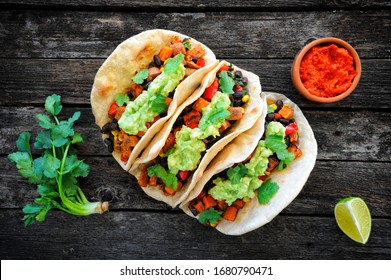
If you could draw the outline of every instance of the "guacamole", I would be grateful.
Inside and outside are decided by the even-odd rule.
[[[198,127],[193,129],[186,126],[183,126],[176,134],[176,143],[174,147],[174,152],[168,156],[168,166],[170,173],[177,174],[179,170],[195,170],[201,158],[201,154],[206,148],[203,140],[211,136],[219,136],[219,129],[226,118],[228,118],[230,113],[227,109],[230,105],[230,100],[228,95],[217,91],[209,105],[202,109],[202,116]]]
[[[142,92],[136,99],[128,104],[124,112],[118,122],[119,127],[127,133],[133,135],[134,135],[141,131],[143,132],[147,130],[146,123],[153,121],[155,117],[159,115],[159,113],[152,111],[151,99],[159,94],[165,97],[176,88],[185,75],[185,68],[182,63],[183,55],[180,54],[173,58],[168,59],[162,73],[153,80],[147,90]]]
[[[274,153],[265,146],[265,141],[261,140],[258,144],[253,156],[250,161],[244,165],[247,169],[246,174],[241,178],[239,183],[235,184],[232,183],[231,180],[223,180],[222,178],[218,178],[213,181],[214,185],[208,192],[217,200],[225,200],[229,206],[238,199],[247,198],[252,198],[255,194],[255,190],[259,188],[262,184],[262,181],[257,176],[263,176],[268,166],[268,158]]]

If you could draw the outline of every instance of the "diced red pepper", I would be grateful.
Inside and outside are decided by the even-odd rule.
[[[207,195],[206,194],[206,191],[203,189],[197,197],[198,200],[201,200],[203,196]]]
[[[244,91],[243,90],[242,86],[238,85],[240,84],[236,84],[234,88],[234,92]]]
[[[205,60],[201,58],[198,59],[196,64],[201,67],[204,67],[205,65]]]
[[[220,73],[223,71],[228,71],[229,70],[229,66],[227,64],[223,64],[225,65],[222,65],[220,69],[219,69],[217,73],[219,74]]]
[[[198,127],[198,123],[191,123],[186,126],[192,129],[197,128]]]
[[[298,126],[296,122],[292,122],[294,123],[291,123],[287,126],[285,128],[285,135],[290,135],[294,133],[298,130]]]
[[[258,176],[258,180],[259,178],[260,180],[265,181],[267,179],[267,175],[261,175],[263,176]]]
[[[118,110],[119,107],[114,101],[110,106],[109,108],[108,115],[113,118],[114,118]]]
[[[160,119],[160,115],[157,115],[151,123],[152,124],[153,124],[158,120]]]
[[[184,181],[188,178],[189,174],[189,171],[187,170],[180,170],[177,175],[180,180]]]
[[[276,120],[280,120],[282,117],[279,113],[275,113],[274,115],[274,119]]]
[[[218,91],[219,83],[217,78],[215,78],[214,82],[207,88],[205,90],[202,97],[208,101],[211,101],[216,92]]]

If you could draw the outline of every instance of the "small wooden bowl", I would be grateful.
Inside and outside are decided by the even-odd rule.
[[[351,45],[341,39],[330,37],[315,40],[308,44],[304,46],[294,59],[291,70],[291,77],[294,85],[299,92],[308,99],[314,101],[324,103],[328,103],[340,101],[350,95],[356,87],[360,79],[362,69],[360,59],[356,51]],[[357,74],[353,80],[352,84],[348,90],[334,97],[321,97],[311,94],[304,86],[301,80],[300,75],[300,66],[303,58],[306,53],[313,47],[320,44],[325,45],[335,43],[337,46],[342,47],[348,50],[353,57]]]

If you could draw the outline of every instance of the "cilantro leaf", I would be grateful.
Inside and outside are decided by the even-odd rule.
[[[260,204],[267,204],[277,191],[278,191],[279,187],[276,183],[271,181],[271,178],[261,185],[261,186],[258,190],[258,200]]]
[[[16,166],[18,169],[19,174],[24,177],[27,178],[30,184],[34,184],[40,182],[42,178],[42,176],[36,175],[34,171],[34,167],[33,162],[29,153],[25,152],[16,152],[9,155],[8,154],[8,159],[12,162],[16,163]]]
[[[277,156],[280,161],[278,168],[280,170],[281,170],[288,164],[294,160],[294,154],[287,151],[287,146],[284,141],[284,139],[282,135],[278,135],[272,134],[267,136],[265,140],[266,147],[270,149],[277,154]]]
[[[72,127],[75,121],[76,121],[80,118],[81,114],[80,111],[76,111],[71,118],[68,119],[68,123],[67,123],[69,127]]]
[[[77,156],[75,155],[69,155],[65,160],[65,170],[63,172],[64,174],[72,171],[78,167],[82,162],[83,161],[78,160]]]
[[[52,147],[52,143],[51,138],[50,131],[46,130],[45,131],[41,131],[37,136],[36,138],[36,142],[34,144],[35,147],[39,149],[49,149]]]
[[[248,169],[241,163],[234,168],[232,168],[227,171],[227,175],[232,184],[238,184],[243,176],[247,173]]]
[[[90,171],[90,169],[89,165],[83,162],[81,162],[76,168],[72,170],[72,176],[76,178],[77,177],[87,177]]]
[[[136,83],[137,84],[142,84],[147,77],[148,77],[149,73],[148,69],[144,69],[140,70],[134,77],[133,75],[132,81]],[[120,106],[122,106],[121,104]]]
[[[123,94],[119,93],[115,95],[114,99],[117,105],[119,106],[123,106],[124,104],[128,104],[130,101],[129,96],[127,94]]]
[[[35,222],[35,218],[44,208],[44,206],[38,205],[26,204],[28,205],[25,205],[22,211],[26,214],[23,219],[25,227],[27,227],[31,225]]]
[[[82,137],[79,133],[75,132],[72,139],[71,143],[74,144],[78,143],[83,142],[83,138]]]
[[[161,157],[167,157],[173,153],[174,153],[175,149],[174,145],[173,147],[172,147]]]
[[[50,129],[54,127],[54,124],[53,124],[48,116],[43,114],[36,114],[36,118],[40,121],[39,124],[42,128],[46,129]]]
[[[30,133],[28,132],[23,132],[21,134],[16,142],[17,147],[18,151],[22,152],[26,152],[30,154],[31,154],[30,141]]]
[[[55,126],[51,131],[52,142],[55,147],[60,147],[64,145],[68,142],[68,136],[73,136],[74,132],[75,131],[71,128],[72,126],[71,124],[65,121],[61,121],[59,125]]]
[[[190,50],[191,48],[190,42],[191,38],[184,38],[182,41],[182,43],[185,47],[186,51]]]
[[[198,219],[200,223],[204,224],[208,222],[211,224],[215,224],[216,223],[220,220],[222,212],[220,211],[218,211],[213,208],[210,208],[201,212]]]
[[[177,177],[173,174],[169,172],[166,171],[164,167],[163,167],[159,164],[158,164],[148,167],[148,175],[149,177],[156,176],[161,179],[166,186],[171,189],[176,190],[176,189],[178,185],[178,181]]]
[[[162,95],[160,94],[158,94],[154,96],[149,100],[151,108],[154,113],[159,114],[163,113],[167,111],[168,106],[166,102],[166,98]]]
[[[59,197],[59,193],[56,191],[56,187],[51,185],[49,185],[39,184],[37,188],[38,193],[43,197],[53,197],[51,198]]]
[[[65,194],[70,197],[75,196],[79,187],[78,182],[75,177],[73,177],[71,173],[67,173],[63,175],[63,180],[62,182]]]
[[[278,151],[277,154],[278,159],[279,157],[280,162],[278,168],[280,170],[284,169],[287,164],[291,163],[294,159],[294,154],[290,152],[286,151],[288,150],[284,150],[282,151]]]
[[[222,71],[220,74],[219,85],[220,83],[220,88],[223,93],[232,94],[234,93],[233,88],[235,84],[235,81],[230,77],[228,75],[227,71]]]
[[[218,108],[212,113],[211,114],[208,119],[206,119],[204,123],[203,121],[200,125],[200,129],[204,130],[205,129],[209,126],[217,124],[218,122],[222,122],[230,116],[230,112],[227,110],[223,108]]]
[[[45,108],[51,115],[55,116],[59,114],[62,109],[61,101],[61,97],[59,95],[55,94],[52,95],[47,97],[46,101],[45,102]]]
[[[59,169],[61,164],[60,160],[48,153],[46,153],[44,157],[44,161],[45,160],[43,165],[44,169],[43,173],[46,177],[51,178],[55,178],[57,175],[57,169]]]
[[[180,53],[173,58],[171,58],[167,59],[166,64],[163,71],[167,74],[172,74],[176,72],[178,68],[181,64],[183,59],[184,59],[184,55],[181,53]]]

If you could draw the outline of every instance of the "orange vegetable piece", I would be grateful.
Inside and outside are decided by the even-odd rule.
[[[194,48],[190,49],[187,53],[187,55],[192,56],[190,57],[194,57],[201,58],[203,55],[204,57],[205,52],[204,48],[200,45],[199,45]]]
[[[242,209],[244,207],[245,203],[243,199],[240,199],[236,200],[236,201],[232,203],[232,206],[236,207],[238,209]]]
[[[219,210],[224,211],[225,211],[228,206],[226,202],[224,200],[220,200],[217,202],[217,206]]]
[[[166,186],[164,188],[165,193],[169,195],[174,195],[176,191],[171,188],[170,188]]]
[[[243,114],[242,107],[229,107],[228,110],[230,113],[230,117],[226,120],[239,120],[243,118]]]
[[[229,206],[223,214],[222,217],[227,220],[232,221],[234,221],[236,218],[238,210],[236,207],[230,206]]]
[[[175,141],[175,137],[174,133],[170,133],[166,140],[165,144],[162,149],[163,151],[163,153],[166,153],[173,145],[174,147]]]
[[[201,118],[201,113],[195,110],[193,110],[183,116],[183,120],[185,125],[191,128],[193,128],[197,127],[199,122]]]
[[[203,203],[200,201],[197,202],[197,203],[192,206],[199,212],[197,213],[202,213],[200,212],[204,211],[205,208]]]
[[[173,53],[173,49],[171,47],[167,46],[163,46],[160,51],[158,55],[159,58],[163,61],[164,61],[171,57]]]
[[[220,133],[222,133],[231,126],[231,123],[229,121],[225,120],[224,121],[219,130]]]
[[[141,168],[141,172],[139,177],[138,180],[138,184],[142,187],[147,187],[149,180],[148,174],[147,171],[147,167],[145,166]]]
[[[293,118],[294,112],[289,106],[284,105],[279,111],[278,113],[285,119],[289,120]]]
[[[206,210],[207,209],[208,209],[217,205],[217,201],[209,194],[207,195],[205,195],[202,199]]]
[[[288,152],[290,152],[294,154],[295,159],[301,156],[302,155],[302,151],[295,145],[293,144],[292,143],[288,149]]]
[[[201,97],[199,98],[198,98],[196,102],[193,104],[192,109],[193,109],[201,113],[202,113],[202,109],[210,104],[210,102],[209,102],[205,99]]]
[[[279,160],[275,158],[271,157],[269,157],[268,160],[269,161],[267,170],[265,170],[269,172],[275,169],[279,164]]]
[[[170,105],[170,103],[171,103],[173,99],[169,97],[166,97],[165,103],[168,105]]]
[[[157,176],[153,176],[149,178],[149,184],[148,182],[149,186],[156,186],[157,184]]]
[[[174,37],[171,42],[171,44],[181,43],[181,41],[179,37],[178,36],[174,36]]]
[[[126,108],[126,106],[121,106],[119,107],[118,107],[117,111],[114,117],[115,119],[119,120],[124,112]]]

